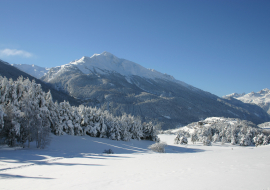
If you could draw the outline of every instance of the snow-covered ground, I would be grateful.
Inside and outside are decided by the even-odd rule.
[[[204,146],[200,143],[196,144],[182,145],[178,145],[172,144],[176,135],[168,135],[164,134],[160,135],[161,141],[167,142],[166,153],[155,153],[146,148],[154,142],[150,141],[142,141],[132,140],[128,142],[108,140],[110,139],[93,138],[88,136],[52,136],[52,141],[50,146],[45,149],[17,149],[5,147],[0,148],[0,190],[23,189],[48,189],[52,190],[71,189],[93,189],[97,190],[102,189],[148,189],[184,189],[188,190],[201,189],[219,190],[224,189],[244,190],[266,189],[270,189],[270,182],[269,178],[270,164],[269,160],[270,154],[270,145],[255,147],[243,147],[226,144],[222,146],[220,143],[213,143],[212,146]],[[115,154],[103,154],[104,149],[112,149]]]

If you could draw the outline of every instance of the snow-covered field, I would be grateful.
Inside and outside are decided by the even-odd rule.
[[[160,189],[184,189],[188,190],[201,189],[219,190],[223,189],[244,190],[270,189],[269,170],[270,172],[270,145],[255,147],[243,147],[226,144],[222,146],[220,143],[213,143],[212,146],[203,146],[202,144],[176,145],[172,143],[176,135],[159,135],[162,141],[167,142],[166,153],[155,153],[146,148],[154,142],[150,141],[142,141],[132,140],[128,142],[108,140],[110,139],[93,138],[88,136],[52,136],[52,141],[50,146],[45,149],[14,149],[6,147],[0,147],[0,190],[25,189],[29,190],[34,189],[59,189],[76,189],[80,190],[85,189],[90,190],[107,189],[151,189],[155,190]],[[104,149],[112,149],[115,154],[103,154]]]

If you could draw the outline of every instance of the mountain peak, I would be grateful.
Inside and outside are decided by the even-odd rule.
[[[258,94],[270,94],[270,90],[267,88],[264,89],[258,92]]]
[[[109,52],[105,51],[103,52],[99,55],[108,56],[115,56]]]
[[[100,54],[96,54],[98,53],[93,54],[90,58],[98,57],[102,56],[103,57],[116,57],[116,56],[109,52],[105,51]],[[83,56],[84,59],[84,57],[89,58],[87,56]]]
[[[166,74],[161,73],[152,69],[147,69],[144,67],[138,64],[128,60],[116,57],[116,56],[109,52],[105,51],[100,54],[95,54],[91,57],[83,56],[81,59],[73,61],[66,65],[63,65],[62,69],[68,68],[71,65],[78,68],[81,72],[85,74],[94,73],[105,74],[116,73],[121,74],[121,75],[126,77],[128,82],[133,83],[128,79],[132,76],[138,76],[143,78],[152,79],[158,79],[169,80],[169,81],[178,83],[186,87],[190,88],[195,89],[195,88],[181,81],[176,80],[173,76]]]

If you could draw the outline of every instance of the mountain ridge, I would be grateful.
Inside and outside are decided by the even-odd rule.
[[[48,72],[49,68],[46,68],[42,67],[32,64],[33,65],[23,64],[10,64],[13,66],[26,73],[27,73],[36,78],[39,79],[42,77]]]
[[[27,73],[22,71],[8,63],[2,60],[0,60],[0,75],[9,79],[17,80],[20,76],[23,76],[24,78],[28,78],[31,80],[35,80],[37,84],[41,84],[42,89],[46,92],[50,91],[52,95],[54,101],[56,101],[61,102],[65,100],[70,102],[71,105],[79,105],[78,101],[72,97],[65,93],[61,92],[58,91],[49,84],[48,84],[43,81],[32,76]]]
[[[130,82],[129,77],[133,75],[152,79],[159,78],[172,81],[177,82],[188,87],[196,89],[196,88],[181,81],[175,79],[173,76],[166,74],[161,73],[153,69],[147,69],[144,67],[138,64],[128,60],[116,57],[116,56],[108,52],[104,51],[103,53],[99,54],[94,54],[92,57],[84,56],[80,59],[76,60],[64,65],[56,67],[54,67],[60,70],[66,69],[64,68],[66,67],[70,67],[71,65],[75,65],[79,70],[85,74],[88,74],[92,72],[95,72],[100,74],[107,73],[115,72],[127,77],[126,81]],[[53,77],[51,73],[50,75]],[[53,73],[56,74],[58,73]]]
[[[145,121],[152,121],[161,125],[163,129],[174,128],[178,126],[201,120],[204,118],[217,116],[226,117],[237,117],[241,119],[249,120],[255,123],[262,123],[270,120],[270,116],[258,106],[253,107],[236,101],[223,99],[217,96],[177,80],[170,76],[166,75],[154,70],[149,70],[138,64],[124,59],[118,58],[112,54],[104,51],[102,54],[95,54],[90,57],[85,56],[80,59],[71,62],[67,64],[51,68],[47,74],[40,79],[53,85],[55,89],[66,93],[80,101],[80,103],[89,106],[96,106],[108,110],[115,115],[119,116],[125,113],[140,117]]]
[[[266,89],[263,89],[258,92],[253,92],[253,91],[247,94],[244,93],[240,94],[235,93],[224,96],[223,98],[234,98],[241,101],[245,103],[258,105],[259,106],[263,109],[269,114],[270,114],[270,91],[268,88],[264,88]]]

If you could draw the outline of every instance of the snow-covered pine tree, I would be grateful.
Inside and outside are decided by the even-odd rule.
[[[269,140],[268,137],[269,136],[267,136],[262,133],[257,135],[253,138],[253,141],[256,147],[260,145],[267,145]]]
[[[4,126],[3,126],[0,134],[0,138],[6,144],[12,147],[16,145],[17,139],[19,138],[20,132],[20,124],[18,121],[18,111],[15,106],[11,103],[7,104],[4,109],[5,114],[3,117],[4,122]]]
[[[196,144],[196,143],[198,140],[197,131],[195,130],[191,135],[191,141],[194,143],[192,144]]]
[[[122,117],[120,121],[122,121],[118,124],[120,124],[120,131],[121,139],[124,141],[130,141],[130,140],[132,136],[132,135],[129,131],[128,121],[127,123],[125,115],[123,116]]]
[[[50,111],[51,121],[52,123],[51,128],[52,132],[56,135],[63,135],[64,131],[64,126],[63,122],[64,116],[63,118],[60,112],[60,107],[58,103],[59,102],[55,102],[54,104],[55,106],[52,105],[52,106],[48,108],[52,111]]]
[[[160,140],[157,135],[157,131],[152,123],[153,122],[148,122],[150,123],[143,123],[143,128],[142,126],[143,132],[143,139],[146,139],[151,140],[157,142],[161,141]]]
[[[218,133],[215,133],[213,137],[213,142],[220,142],[220,137]]]
[[[207,146],[211,146],[211,142],[209,138],[205,136],[204,135],[202,141],[203,145]]]
[[[40,85],[35,83],[35,81],[29,82],[29,80],[25,80],[27,81],[23,81],[23,83],[29,85],[27,89],[23,93],[22,97],[19,103],[22,112],[21,117],[22,115],[22,122],[21,120],[23,135],[25,136],[21,136],[21,140],[24,145],[25,142],[27,138],[28,143],[28,147],[30,146],[30,142],[34,140],[36,141],[36,144],[37,148],[42,148],[47,144],[43,142],[49,142],[50,125],[49,120],[49,111],[45,104],[45,94],[42,90]]]
[[[102,138],[106,138],[107,136],[107,126],[104,121],[103,115],[101,115],[100,118],[99,122],[100,124],[100,136],[98,137]]]
[[[77,135],[81,135],[79,136],[83,135],[83,130],[81,124],[82,119],[81,115],[80,115],[77,107],[72,107],[73,113],[72,115],[73,117],[72,121],[73,119],[74,130],[74,134]]]
[[[184,131],[180,131],[177,135],[175,139],[174,138],[174,143],[177,144],[187,144],[188,142],[187,137],[187,133]]]
[[[59,103],[59,113],[60,119],[59,117],[60,126],[63,127],[63,131],[68,134],[70,135],[74,135],[74,126],[72,120],[73,120],[72,113],[72,109],[69,103],[69,102],[64,101],[64,102]]]
[[[111,115],[108,119],[109,125],[110,127],[108,133],[109,133],[108,135],[111,140],[119,140],[117,141],[121,140],[121,136],[120,132],[119,121]]]
[[[231,145],[235,145],[236,144],[236,140],[235,136],[232,136],[231,139]]]
[[[268,136],[265,135],[263,141],[263,145],[268,145],[268,144],[270,140],[270,135]]]
[[[223,146],[226,142],[227,144],[227,140],[226,136],[222,136],[221,139],[221,143]]]
[[[47,108],[49,113],[48,118],[50,122],[50,127],[52,132],[55,134],[56,128],[59,121],[57,115],[58,110],[55,105],[53,101],[52,96],[49,90],[45,95],[45,105]]]
[[[84,106],[85,105],[80,105],[78,108],[78,112],[81,118],[81,122],[80,124],[83,130],[83,131],[85,135],[87,130],[85,129],[88,125],[89,121],[89,109]]]
[[[98,135],[99,132],[98,132],[100,128],[100,124],[99,123],[95,123],[95,125],[93,122],[92,126],[90,123],[91,128],[90,131],[90,136],[94,137],[98,137],[99,133]]]
[[[242,146],[248,146],[252,144],[251,137],[250,133],[247,133],[245,134],[240,135],[240,138],[241,136],[239,144]]]
[[[1,92],[0,90],[1,94],[0,92],[1,101],[0,103],[4,105],[6,105],[10,102],[9,99],[10,89],[11,87],[9,86],[11,86],[7,78],[5,76],[4,79],[1,75]]]
[[[9,80],[0,76],[0,133],[2,134],[5,125],[4,118],[5,114],[4,107],[8,105],[12,105],[15,116],[12,122],[17,129],[16,137],[11,144],[18,142],[24,145],[28,140],[28,146],[32,141],[36,141],[36,145],[41,148],[45,146],[49,140],[49,135],[50,131],[59,136],[65,132],[72,135],[83,135],[87,134],[96,137],[108,137],[117,140],[146,139],[158,141],[157,133],[155,128],[152,123],[148,123],[142,125],[140,119],[133,117],[135,116],[125,115],[121,117],[115,117],[111,114],[100,109],[81,106],[79,107],[71,107],[68,102],[54,103],[50,92],[46,93],[43,92],[40,85],[28,79],[23,79],[23,77],[19,77],[17,81]]]
[[[141,121],[138,117],[136,117],[129,115],[129,117],[131,121],[131,126],[130,131],[132,135],[132,139],[134,139],[141,140],[139,139],[143,138],[143,127]]]
[[[4,117],[5,113],[4,112],[3,107],[4,106],[0,105],[0,134],[1,132],[1,131],[4,126]]]

